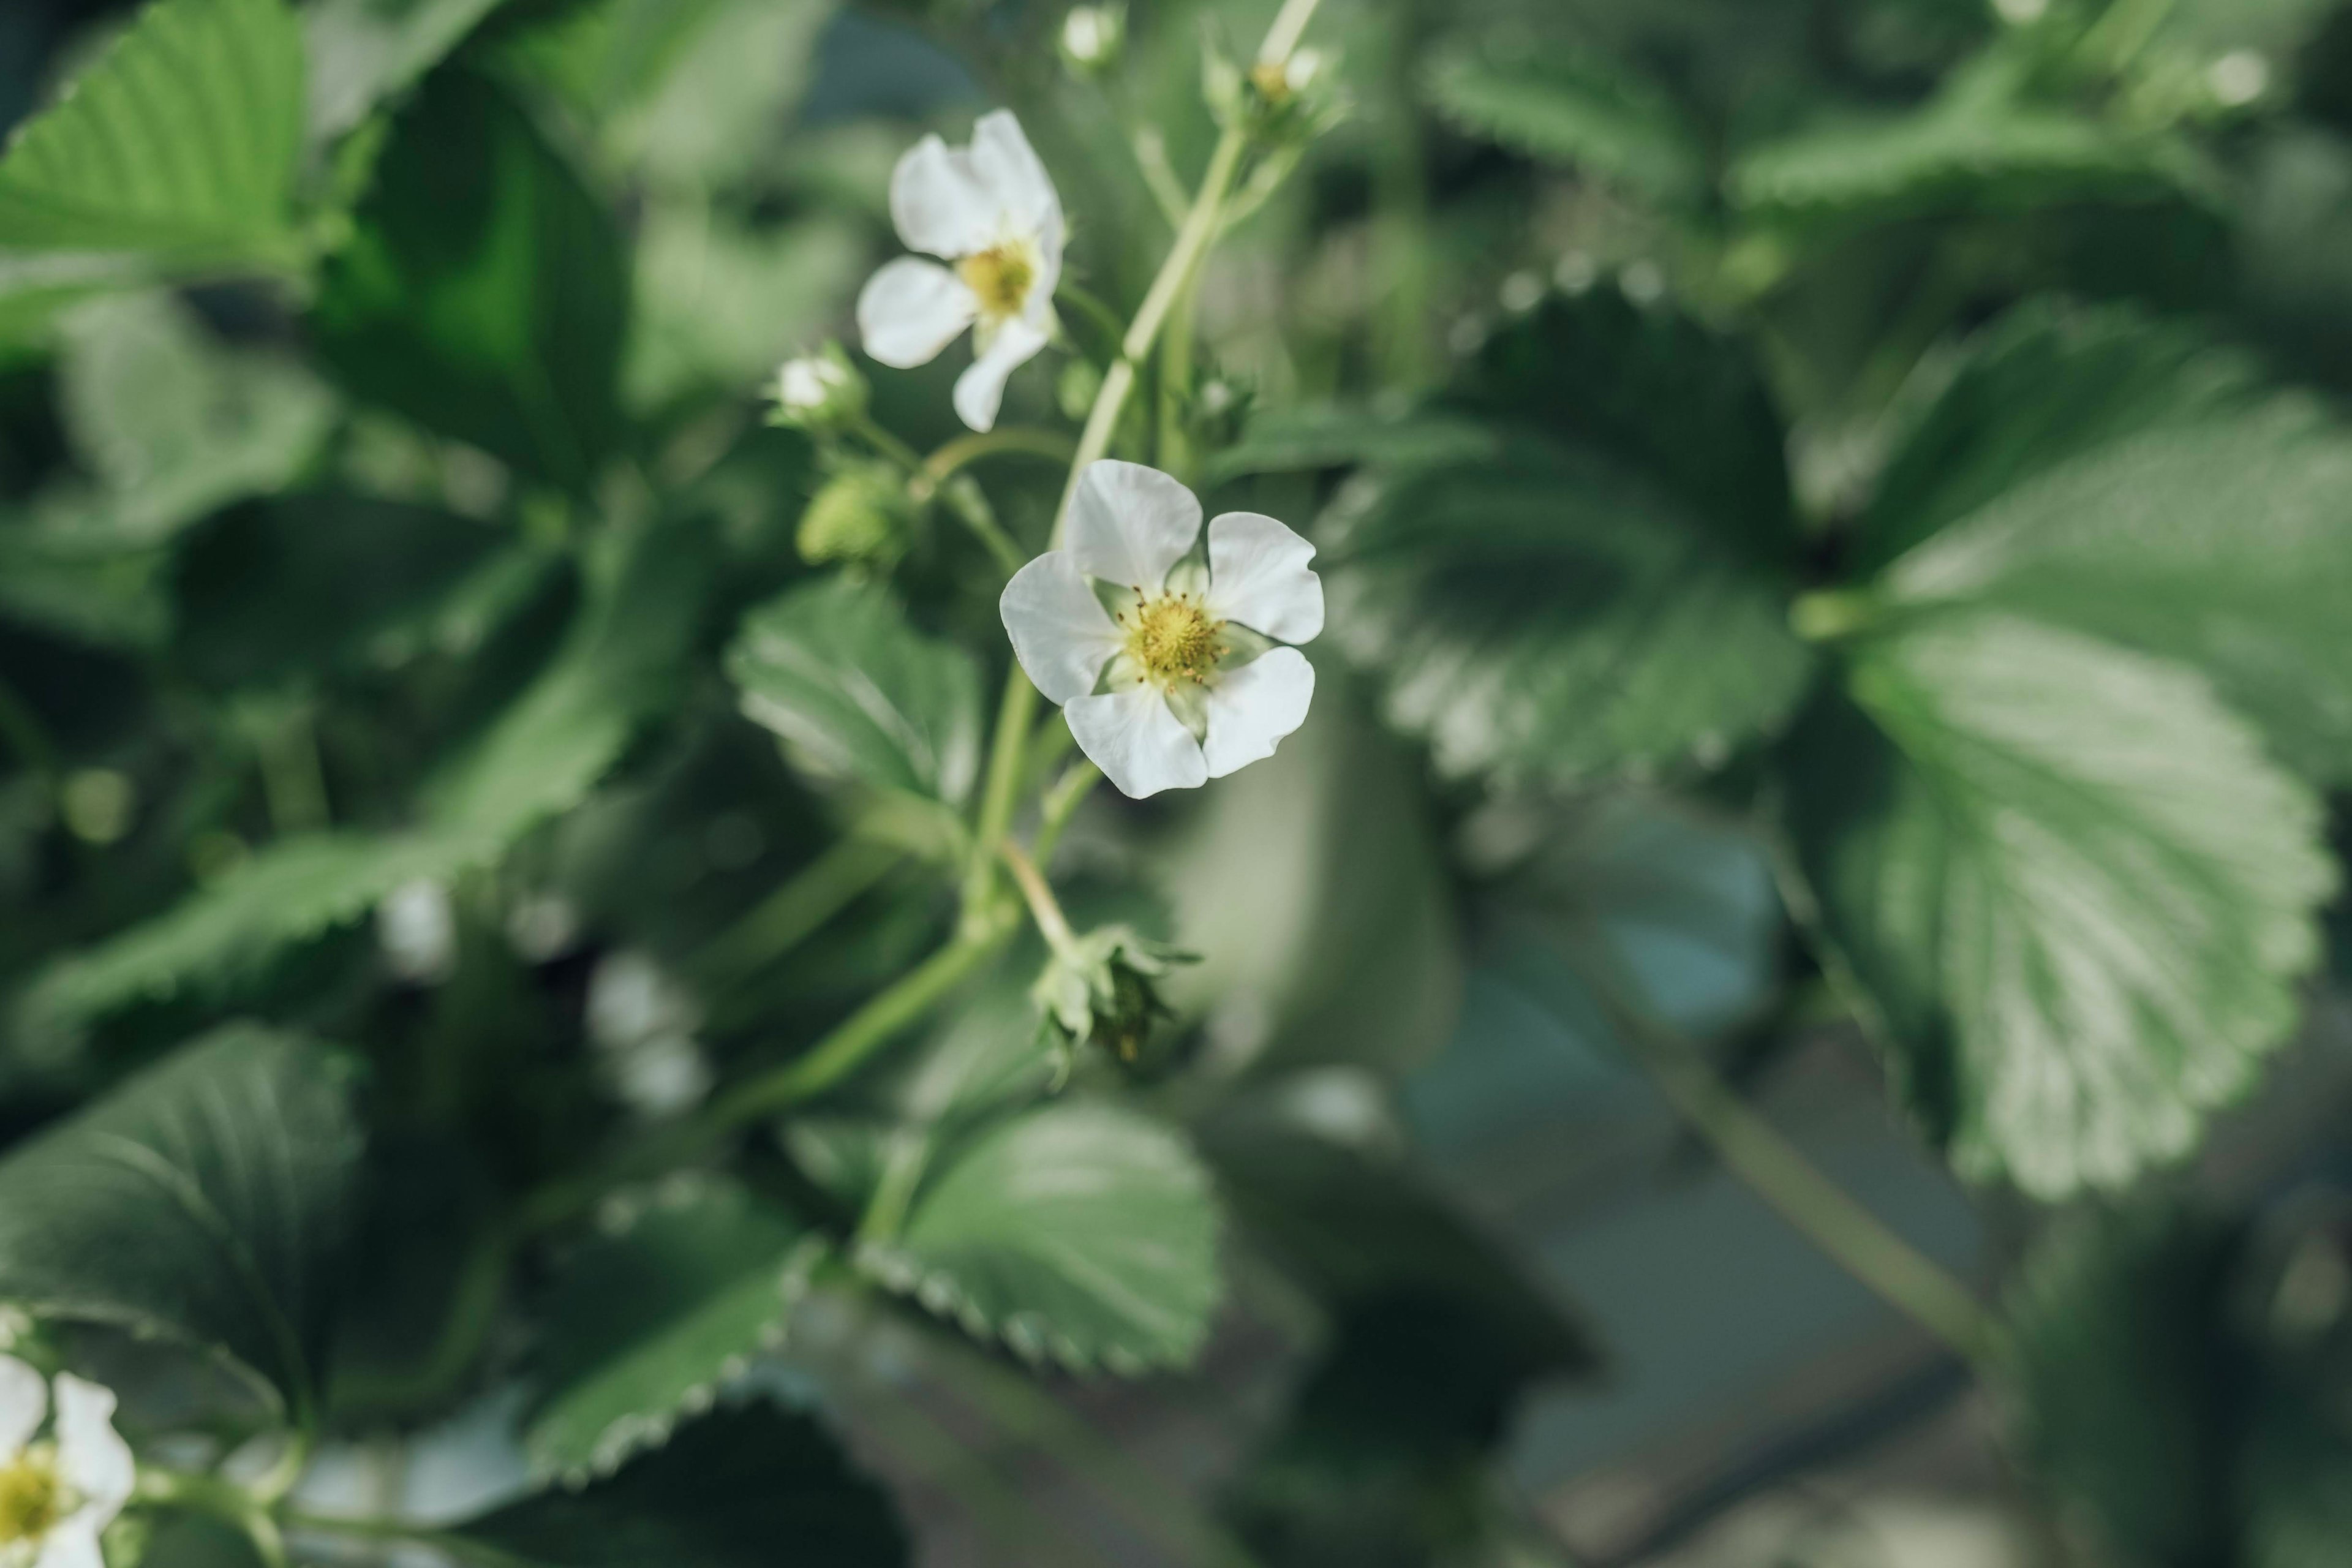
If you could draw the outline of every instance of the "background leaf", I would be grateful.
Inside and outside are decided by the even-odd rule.
[[[1427,72],[1426,89],[1431,101],[1455,125],[1534,159],[1583,170],[1622,184],[1647,199],[1670,206],[1692,205],[1706,195],[1708,174],[1699,139],[1670,98],[1613,62],[1555,51],[1542,57],[1489,60],[1466,51],[1441,57]]]
[[[728,666],[748,716],[779,734],[795,764],[820,783],[853,782],[960,805],[974,783],[980,758],[982,713],[979,669],[967,653],[917,633],[887,589],[842,576],[800,587],[751,613],[729,654]]]
[[[536,477],[576,490],[623,443],[617,382],[629,300],[627,265],[610,214],[499,86],[467,69],[436,72],[396,119],[350,241],[326,268],[313,315],[320,352],[352,390],[436,431],[473,444]],[[463,158],[446,155],[453,145],[474,150]]]
[[[793,1291],[796,1251],[809,1234],[789,1217],[723,1178],[679,1178],[611,1215],[562,1268],[547,1306],[548,1331],[534,1357],[538,1394],[526,1424],[525,1447],[537,1468],[581,1482],[592,1473],[608,1473],[639,1449],[666,1442],[681,1414],[705,1406],[722,1384],[743,1374],[752,1356],[781,1344]]]
[[[1165,1127],[1134,1113],[1103,1104],[1065,1103],[1028,1112],[982,1134],[931,1180],[897,1241],[866,1247],[859,1260],[886,1283],[1034,1361],[1049,1357],[1076,1371],[1103,1366],[1123,1373],[1187,1363],[1203,1342],[1219,1292],[1215,1249],[1216,1215],[1205,1174],[1189,1150]]]
[[[542,1491],[455,1528],[456,1536],[522,1568],[642,1568],[657,1563],[685,1568],[770,1568],[781,1553],[831,1568],[890,1568],[907,1562],[907,1546],[890,1502],[871,1482],[849,1469],[836,1446],[810,1418],[761,1404],[719,1411],[682,1429],[666,1447],[583,1489]]]
[[[2296,1025],[2295,982],[2318,956],[2312,914],[2334,886],[2314,799],[2264,759],[2252,734],[2185,668],[2011,616],[1985,613],[1929,617],[1869,639],[1853,651],[1849,682],[1857,708],[1825,701],[1790,739],[1787,813],[1824,934],[1874,1004],[1910,1104],[1971,1180],[2005,1176],[2039,1197],[2120,1184],[2192,1148],[2205,1113],[2235,1099]]]
[[[362,1148],[351,1066],[309,1039],[235,1025],[193,1044],[0,1161],[0,1297],[37,1316],[100,1323],[228,1357],[299,1416],[315,1404],[320,1352]]]
[[[1391,721],[1429,740],[1438,768],[1452,775],[1486,773],[1499,783],[1573,782],[1715,763],[1778,724],[1801,696],[1811,673],[1811,653],[1790,633],[1782,592],[1710,536],[1671,495],[1639,476],[1587,453],[1520,443],[1503,459],[1365,479],[1335,519],[1332,628],[1350,655],[1382,679]]]
[[[157,0],[55,106],[19,131],[0,160],[0,247],[148,252],[188,267],[289,264],[299,247],[290,197],[300,155],[304,105],[304,66],[299,24],[283,0]]]

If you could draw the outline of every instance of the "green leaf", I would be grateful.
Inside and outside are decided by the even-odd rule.
[[[677,36],[676,53],[608,125],[607,139],[620,163],[670,188],[702,191],[752,178],[779,153],[794,108],[814,70],[816,39],[836,9],[834,0],[730,0],[703,11]],[[695,6],[671,4],[660,9],[693,13]]]
[[[1378,673],[1391,721],[1427,739],[1447,775],[1488,774],[1498,784],[1576,782],[1720,763],[1736,748],[1774,730],[1804,694],[1812,656],[1789,631],[1783,587],[1726,547],[1666,490],[1610,461],[1580,451],[1521,442],[1498,460],[1364,479],[1335,521],[1332,627],[1351,657]]]
[[[2314,912],[2334,887],[2315,801],[2264,758],[2255,737],[2189,669],[1999,613],[1931,616],[1864,641],[1851,651],[1852,706],[1826,701],[1790,740],[1788,818],[1824,934],[1857,982],[1893,1054],[1906,1099],[1969,1179],[2005,1177],[2042,1198],[2123,1183],[2194,1146],[2205,1114],[2236,1099],[2297,1023],[2296,981],[2318,957]]]
[[[305,72],[299,26],[284,0],[156,0],[55,105],[23,127],[0,158],[0,247],[151,253],[186,267],[289,264],[299,252],[290,196],[301,153]]]
[[[1076,1371],[1102,1366],[1125,1374],[1188,1363],[1204,1341],[1220,1289],[1216,1260],[1216,1214],[1205,1173],[1182,1142],[1159,1122],[1108,1105],[1067,1102],[1028,1112],[986,1132],[960,1153],[923,1191],[900,1237],[864,1247],[858,1261],[884,1283],[982,1335],[993,1335],[1029,1361],[1054,1360]]]
[[[1425,76],[1426,96],[1441,113],[1467,133],[1480,135],[1538,161],[1589,171],[1657,203],[1684,207],[1703,199],[1710,178],[1699,136],[1669,98],[1613,62],[1591,57],[1549,54],[1541,58],[1485,59],[1468,52],[1441,56]]]
[[[979,668],[963,650],[917,633],[886,587],[837,576],[795,589],[749,614],[726,661],[747,716],[780,735],[794,765],[818,781],[901,791],[958,805],[968,795],[977,773],[982,739]]]
[[[2005,1303],[2007,1371],[2018,1419],[2021,1455],[2039,1480],[2100,1523],[2121,1561],[2157,1563],[2236,1562],[2231,1511],[2223,1502],[2233,1435],[2218,1394],[2242,1373],[2223,1369],[2221,1311],[2236,1260],[2236,1239],[2225,1226],[2163,1206],[2127,1211],[2090,1210],[2062,1220],[2038,1239]]]
[[[630,292],[626,263],[608,210],[499,87],[468,70],[436,72],[396,120],[350,242],[326,267],[313,316],[320,353],[352,390],[438,432],[473,444],[533,475],[577,491],[617,449],[624,436],[616,386]]]
[[[1218,453],[1204,468],[1203,489],[1255,474],[1348,468],[1371,463],[1405,467],[1476,459],[1493,455],[1502,445],[1494,432],[1481,422],[1434,412],[1384,414],[1356,407],[1323,405],[1266,411],[1253,416],[1238,443]]]
[[[52,964],[18,1000],[18,1023],[39,1035],[66,1030],[136,1003],[166,999],[194,983],[223,990],[248,981],[289,947],[362,917],[393,890],[417,879],[441,880],[493,860],[523,833],[579,804],[617,762],[641,724],[661,710],[693,633],[708,574],[707,557],[671,526],[632,541],[617,540],[592,563],[591,600],[554,658],[510,705],[429,777],[420,792],[422,821],[404,831],[379,835],[340,830],[282,837],[166,912]]]
[[[65,320],[60,372],[62,411],[76,448],[100,485],[86,504],[89,524],[130,544],[161,540],[234,500],[283,489],[316,458],[332,425],[336,410],[331,393],[294,363],[257,352],[232,350],[210,334],[189,309],[164,295],[141,294],[91,301]]]
[[[722,1384],[740,1377],[751,1357],[782,1342],[787,1314],[802,1284],[811,1237],[798,1223],[723,1178],[682,1177],[607,1215],[597,1235],[564,1265],[549,1300],[533,1373],[540,1391],[526,1422],[524,1446],[537,1469],[579,1481],[610,1472],[638,1450],[666,1442],[682,1413],[703,1407]]]
[[[1993,53],[1949,79],[1939,97],[1911,113],[1855,115],[1754,147],[1734,164],[1726,183],[1732,200],[1752,217],[1781,222],[1859,221],[1884,223],[1927,212],[2025,212],[2068,202],[2144,200],[2199,194],[2210,181],[2187,144],[2159,133],[2135,132],[2062,105],[2035,102],[2028,97],[2032,65],[2021,56]]]
[[[1780,563],[1795,553],[1797,533],[1786,455],[1787,433],[1752,347],[1666,304],[1637,305],[1617,288],[1596,288],[1579,293],[1553,293],[1494,332],[1449,393],[1445,404],[1590,450],[1631,468],[1688,503],[1693,518],[1735,550],[1765,562]]]
[[[2352,534],[2341,501],[2352,481],[2352,433],[2300,397],[2266,395],[2237,355],[2200,348],[2192,337],[2096,317],[2074,327],[2047,321],[1994,346],[1991,366],[1964,374],[1903,464],[1904,488],[1884,506],[1886,534],[1901,538],[1953,519],[1886,571],[1881,591],[1901,604],[1983,604],[2197,665],[2242,711],[2261,722],[2284,759],[2321,782],[2352,780],[2352,694],[2311,672],[2352,666]],[[1926,479],[1937,458],[1946,458],[1941,484]]]
[[[2252,408],[2263,388],[2258,370],[2242,355],[2218,348],[2194,331],[2152,324],[2127,309],[2081,310],[2034,302],[2014,310],[1981,335],[1934,399],[1909,420],[1859,529],[1859,565],[1880,568],[2011,489],[2113,443],[2151,432],[2191,429],[2222,415]]]
[[[667,201],[648,205],[638,237],[636,297],[640,302],[623,376],[629,401],[638,409],[656,409],[694,394],[719,394],[738,401],[786,358],[820,335],[855,289],[869,258],[864,230],[839,216],[814,216],[772,229],[754,229],[710,212],[705,202]]]
[[[668,1445],[582,1490],[549,1489],[453,1528],[455,1538],[515,1568],[770,1568],[781,1560],[844,1568],[897,1568],[908,1560],[904,1534],[887,1498],[873,1482],[850,1469],[834,1441],[810,1418],[763,1404],[719,1411],[680,1430]]]
[[[350,1064],[306,1038],[235,1025],[191,1045],[0,1160],[0,1298],[38,1317],[99,1323],[224,1356],[299,1419],[314,1405],[319,1356],[362,1147]]]
[[[150,650],[162,647],[168,636],[172,609],[164,592],[166,556],[160,547],[122,550],[117,542],[91,529],[47,527],[36,521],[0,521],[0,616],[92,647]]]
[[[338,137],[358,126],[376,106],[405,91],[458,47],[505,0],[317,0],[303,14],[311,73],[308,124],[312,135],[323,141]]]

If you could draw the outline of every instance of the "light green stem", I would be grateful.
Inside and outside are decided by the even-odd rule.
[[[715,980],[730,981],[745,976],[784,956],[906,858],[901,847],[855,836],[843,839],[774,891],[703,951],[695,963],[698,972]]]
[[[1992,1354],[1997,1336],[1991,1320],[1967,1288],[1828,1179],[1782,1134],[1720,1080],[1694,1046],[1631,998],[1627,987],[1598,963],[1579,966],[1612,1022],[1675,1108],[1732,1171],[1788,1222],[1848,1273],[1971,1363],[1981,1363]]]

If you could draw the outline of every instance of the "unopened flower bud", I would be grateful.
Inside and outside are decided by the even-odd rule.
[[[1134,1064],[1157,1024],[1175,1016],[1159,994],[1157,983],[1177,964],[1197,961],[1195,956],[1142,937],[1127,925],[1113,925],[1078,937],[1071,952],[1052,956],[1031,992],[1049,1027],[1067,1047],[1087,1043],[1100,1047],[1126,1064]]]
[[[775,405],[771,417],[775,424],[813,430],[836,426],[864,412],[866,400],[866,385],[838,344],[828,344],[818,353],[788,360],[780,369],[771,392]]]
[[[904,556],[911,542],[915,516],[902,478],[886,464],[860,463],[837,471],[815,494],[803,516],[796,537],[799,554],[811,565],[839,562],[889,567]]]
[[[1106,71],[1116,64],[1123,48],[1126,32],[1126,11],[1123,4],[1098,4],[1076,5],[1066,16],[1059,37],[1059,49],[1066,65],[1076,76],[1089,76]]]

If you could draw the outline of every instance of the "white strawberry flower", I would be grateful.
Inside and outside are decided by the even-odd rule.
[[[1296,647],[1319,636],[1326,616],[1321,583],[1309,565],[1315,547],[1276,519],[1254,513],[1223,513],[1207,526],[1205,561],[1194,549],[1202,533],[1202,507],[1192,492],[1169,475],[1136,464],[1100,460],[1083,475],[1070,514],[1067,549],[1041,554],[1017,573],[1001,595],[1001,614],[1016,655],[1040,692],[1061,706],[1079,746],[1122,793],[1139,799],[1171,788],[1193,788],[1267,756],[1305,721],[1316,685],[1313,667]]]
[[[132,1453],[111,1425],[117,1399],[110,1390],[64,1373],[56,1377],[53,1423],[49,1384],[35,1367],[0,1353],[0,1568],[105,1568],[99,1537],[131,1497],[137,1471]]]
[[[1011,111],[998,110],[979,120],[969,149],[950,149],[936,135],[928,136],[900,158],[892,178],[889,205],[899,237],[909,247],[953,265],[903,257],[881,268],[861,293],[856,311],[866,353],[882,363],[903,369],[927,363],[969,326],[973,329],[977,358],[955,384],[954,403],[959,415],[974,431],[992,428],[1009,374],[1046,345],[1055,326],[1053,301],[1061,273],[1066,226],[1056,190]]]

